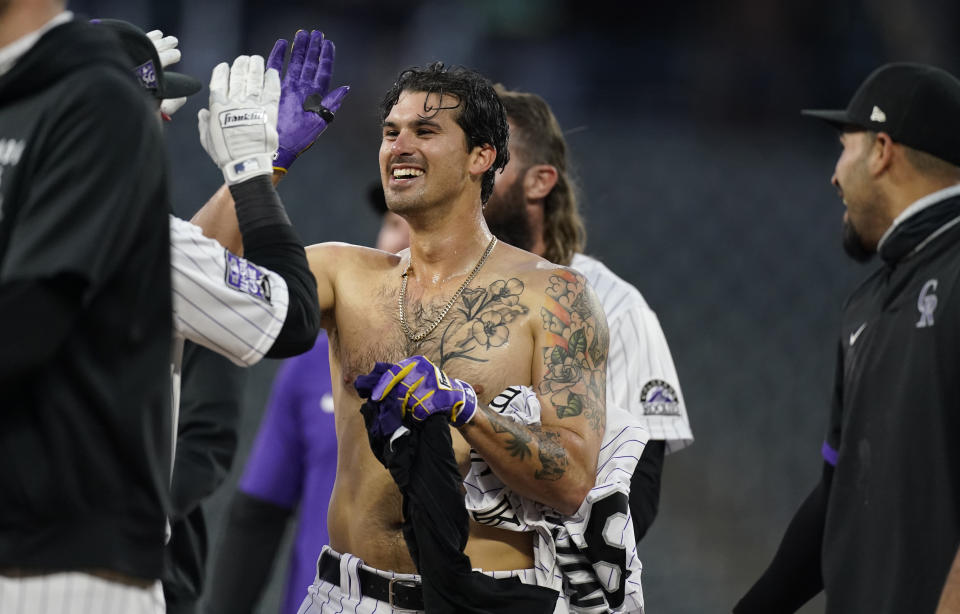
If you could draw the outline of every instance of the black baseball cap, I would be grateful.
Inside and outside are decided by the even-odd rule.
[[[203,88],[201,82],[193,77],[163,69],[155,46],[142,29],[126,21],[114,19],[92,19],[91,23],[107,27],[115,33],[133,65],[133,70],[141,85],[159,100],[190,96]]]
[[[930,154],[955,165],[960,165],[960,80],[942,69],[918,63],[890,63],[882,66],[871,73],[857,90],[845,110],[801,110],[802,115],[819,118],[841,129],[852,127],[889,134],[893,141]]]

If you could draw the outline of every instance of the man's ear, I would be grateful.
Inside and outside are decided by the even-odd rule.
[[[879,132],[874,142],[870,153],[869,166],[870,171],[875,175],[879,175],[888,170],[892,161],[894,154],[894,147],[896,144],[888,134],[884,132]]]
[[[483,175],[492,165],[495,161],[496,157],[496,150],[491,144],[484,144],[473,148],[471,155],[471,159],[469,169],[470,174],[478,176]]]
[[[528,168],[523,179],[524,192],[525,196],[528,200],[537,200],[544,199],[552,190],[555,186],[558,180],[558,171],[554,166],[546,164],[537,164]]]

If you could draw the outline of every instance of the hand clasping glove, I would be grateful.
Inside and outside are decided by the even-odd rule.
[[[179,40],[173,36],[164,36],[161,30],[152,30],[146,34],[157,50],[162,68],[165,70],[170,66],[180,61],[181,57],[181,52],[177,47]],[[167,119],[183,106],[187,100],[186,96],[177,98],[165,99],[161,101],[160,109]]]
[[[475,392],[469,384],[461,380],[450,378],[442,371],[424,356],[416,356],[405,359],[396,365],[391,365],[380,377],[370,396],[371,401],[383,402],[393,399],[400,399],[400,408],[403,416],[411,415],[413,419],[421,421],[436,413],[446,414],[450,422],[457,427],[461,427],[470,421],[476,413],[477,399]]]
[[[368,400],[362,405],[361,410],[368,430],[374,438],[390,438],[402,425],[403,412],[400,401],[391,397],[381,402]],[[378,362],[370,373],[358,376],[354,381],[354,385],[359,395],[364,399],[369,399],[382,376],[394,365],[392,363]]]
[[[278,144],[276,125],[280,90],[279,74],[273,69],[265,70],[262,56],[237,56],[231,68],[225,63],[218,64],[211,75],[209,109],[201,109],[197,117],[201,143],[208,154],[221,169],[229,186],[260,175],[272,175],[272,159]]]
[[[328,92],[334,64],[335,47],[333,42],[324,38],[321,32],[314,30],[309,35],[301,29],[296,33],[287,68],[282,81],[278,123],[279,145],[273,164],[275,170],[285,173],[300,154],[311,146],[332,121],[350,87],[342,86]],[[283,75],[283,67],[288,41],[280,38],[275,44],[268,58],[267,66]]]

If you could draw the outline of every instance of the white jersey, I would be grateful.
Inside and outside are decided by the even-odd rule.
[[[629,506],[630,481],[649,435],[636,418],[624,410],[608,404],[606,428],[598,458],[596,482],[575,514],[563,517],[553,509],[521,496],[505,485],[475,451],[471,451],[471,467],[464,481],[466,509],[477,523],[514,531],[535,533],[534,561],[538,585],[561,590],[569,601],[570,612],[581,614],[597,614],[609,612],[643,613],[643,597],[640,579],[642,568],[638,555]],[[523,386],[510,386],[490,403],[491,409],[524,424],[539,424],[541,407],[533,389]]]
[[[171,256],[174,324],[176,334],[221,354],[240,366],[249,366],[259,361],[272,346],[284,323],[289,303],[288,287],[281,276],[231,253],[215,240],[204,236],[198,226],[170,215]]]
[[[675,366],[664,334],[657,317],[635,287],[619,277],[598,260],[582,254],[575,254],[570,266],[581,272],[593,287],[603,307],[607,319],[610,337],[607,365],[607,403],[626,409],[638,419],[650,433],[650,440],[665,440],[667,453],[674,452],[692,443],[693,437]]]

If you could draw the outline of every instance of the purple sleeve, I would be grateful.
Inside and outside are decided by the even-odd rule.
[[[832,466],[837,465],[842,439],[843,409],[844,355],[843,345],[841,342],[838,346],[834,385],[828,431],[821,448],[821,454],[824,460]]]
[[[238,489],[247,494],[283,507],[295,508],[300,498],[303,480],[304,460],[299,405],[309,394],[309,381],[305,376],[320,355],[325,363],[327,359],[327,345],[325,336],[321,335],[314,346],[309,352],[285,361],[275,378],[270,399]]]
[[[824,460],[832,466],[836,466],[837,463],[838,453],[828,442],[824,441],[821,450],[821,454]]]

